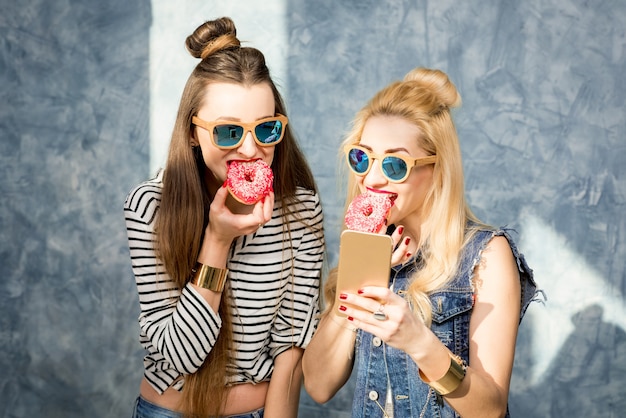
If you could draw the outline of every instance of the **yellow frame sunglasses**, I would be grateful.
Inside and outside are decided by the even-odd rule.
[[[244,122],[219,120],[210,122],[203,120],[196,116],[192,116],[192,123],[210,133],[213,144],[220,149],[232,149],[240,146],[245,137],[247,132],[251,132],[254,139],[257,144],[264,147],[274,146],[282,141],[288,121],[287,117],[278,113],[277,115],[248,123]]]
[[[428,165],[436,163],[437,159],[436,155],[418,158],[412,158],[402,155],[393,153],[379,154],[375,153],[368,149],[358,145],[350,144],[344,147],[347,163],[350,168],[356,175],[363,176],[367,175],[371,168],[374,160],[379,160],[382,173],[390,182],[399,183],[404,182],[408,177],[412,169],[415,167]]]

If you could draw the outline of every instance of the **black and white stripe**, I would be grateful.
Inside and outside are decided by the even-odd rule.
[[[238,238],[233,244],[228,264],[230,270],[228,284],[232,296],[230,305],[233,321],[235,349],[233,363],[229,365],[231,383],[251,382],[256,383],[269,379],[273,370],[273,358],[292,346],[305,348],[312,336],[317,322],[320,277],[324,248],[322,229],[323,217],[319,197],[312,191],[298,188],[297,201],[289,209],[300,217],[291,216],[288,220],[292,239],[284,231],[280,208],[275,207],[271,220],[256,233]],[[131,260],[140,302],[140,342],[147,351],[144,361],[146,378],[160,394],[172,384],[179,390],[182,386],[182,375],[193,373],[200,367],[214,345],[221,328],[221,319],[189,284],[180,289],[172,282],[154,253],[154,223],[160,202],[162,184],[160,176],[141,184],[131,191],[125,203],[125,213]]]

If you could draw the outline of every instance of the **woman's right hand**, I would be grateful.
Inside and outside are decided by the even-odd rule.
[[[226,203],[229,193],[226,187],[220,187],[216,192],[210,207],[209,222],[206,228],[206,235],[210,235],[210,239],[229,244],[237,237],[255,232],[267,222],[271,219],[274,203],[274,193],[272,192],[262,200],[254,204],[251,212],[246,214],[241,214],[233,213]]]
[[[271,219],[274,202],[274,193],[272,192],[263,200],[256,203],[252,208],[251,212],[246,214],[237,214],[232,212],[226,203],[229,192],[225,187],[221,187],[216,192],[210,207],[209,223],[206,227],[203,241],[198,258],[198,262],[215,267],[225,267],[227,263],[228,253],[233,240],[240,236],[253,233]]]

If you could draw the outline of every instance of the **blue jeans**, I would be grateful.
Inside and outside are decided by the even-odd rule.
[[[183,418],[183,414],[163,408],[147,401],[141,397],[138,397],[135,403],[135,405],[132,418]],[[263,418],[264,412],[264,408],[259,409],[246,414],[236,415],[230,415],[221,418]]]

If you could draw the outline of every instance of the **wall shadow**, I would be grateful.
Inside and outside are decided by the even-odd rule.
[[[511,411],[514,416],[527,417],[609,417],[619,416],[626,411],[626,399],[624,395],[623,384],[626,371],[626,331],[618,326],[603,320],[603,308],[597,304],[593,304],[575,313],[571,318],[574,330],[566,339],[548,370],[538,384],[529,387],[511,397]]]

